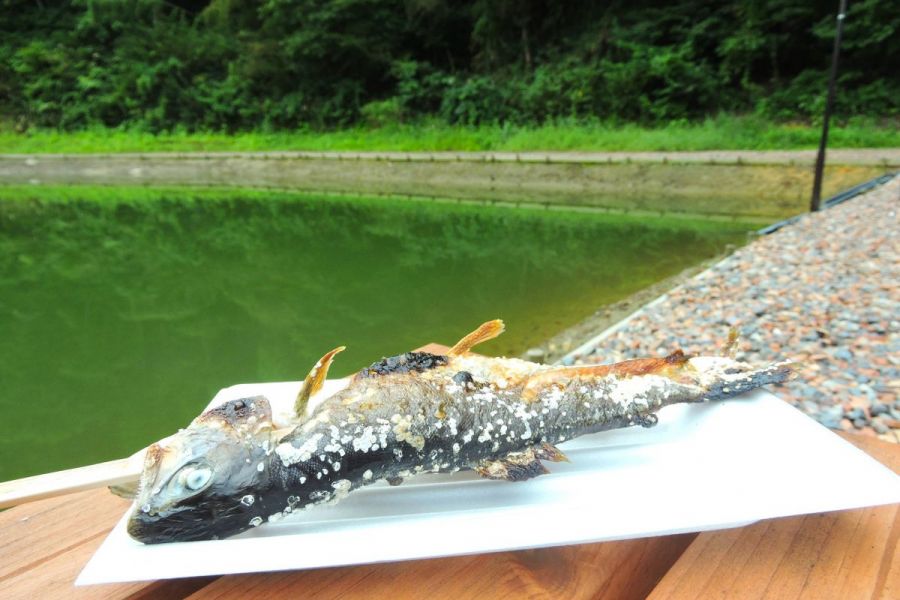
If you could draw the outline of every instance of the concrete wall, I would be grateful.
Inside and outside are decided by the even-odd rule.
[[[720,215],[769,220],[806,211],[811,187],[811,157],[803,153],[729,153],[551,154],[545,155],[423,154],[281,153],[0,155],[0,184],[182,185],[267,187],[354,194],[382,194],[561,205],[654,212]],[[883,157],[872,164],[829,165],[826,169],[824,192],[826,196],[889,171],[900,159]]]

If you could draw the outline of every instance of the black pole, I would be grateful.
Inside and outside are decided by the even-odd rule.
[[[843,26],[846,10],[846,0],[840,0],[839,11],[837,17],[836,32],[833,51],[823,123],[822,132],[815,165],[814,179],[810,210],[815,211],[820,210],[821,188],[830,119],[835,95],[836,77]]]

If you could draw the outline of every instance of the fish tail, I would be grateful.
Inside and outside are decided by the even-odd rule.
[[[664,358],[653,358],[630,360],[610,365],[595,365],[571,367],[558,367],[542,371],[530,377],[523,389],[523,399],[530,402],[554,386],[568,393],[585,393],[597,390],[604,396],[615,398],[618,402],[627,403],[633,399],[653,399],[648,405],[657,407],[680,402],[697,402],[726,399],[769,384],[783,382],[791,376],[792,370],[789,362],[781,362],[758,368],[728,357],[716,356],[689,357],[679,350]]]
[[[775,363],[759,368],[754,368],[749,365],[729,358],[717,357],[697,357],[690,360],[692,371],[689,376],[706,391],[702,400],[720,400],[730,398],[769,384],[782,383],[790,379],[793,374],[791,363],[786,361]]]

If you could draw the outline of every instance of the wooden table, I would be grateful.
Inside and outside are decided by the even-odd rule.
[[[74,579],[130,504],[104,490],[93,490],[16,507],[0,514],[0,598],[67,598],[195,598],[406,598],[588,598],[633,599],[649,597],[656,600],[682,598],[900,598],[900,509],[898,505],[763,521],[750,526],[722,531],[469,556],[312,570],[80,587],[73,587]],[[897,472],[900,468],[900,447],[872,438],[848,435],[844,437]]]

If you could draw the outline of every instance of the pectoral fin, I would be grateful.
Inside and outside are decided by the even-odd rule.
[[[139,485],[139,480],[135,480],[133,481],[127,482],[116,485],[108,486],[109,491],[115,495],[128,500],[132,500],[137,496]]]
[[[551,461],[552,462],[571,462],[565,454],[553,445],[546,443],[542,443],[542,444],[533,448],[535,455],[538,459]]]
[[[343,345],[327,353],[319,360],[306,377],[295,401],[294,410],[296,416],[301,417],[305,416],[310,397],[320,390],[325,382],[330,365],[336,355],[346,349]]]
[[[538,459],[524,457],[524,453],[514,453],[502,459],[481,461],[474,470],[484,478],[514,482],[527,480],[550,472]]]
[[[524,481],[550,472],[540,461],[545,460],[555,462],[570,461],[562,452],[553,446],[545,443],[520,452],[509,453],[504,458],[482,461],[473,469],[481,476],[490,479],[510,481]]]

